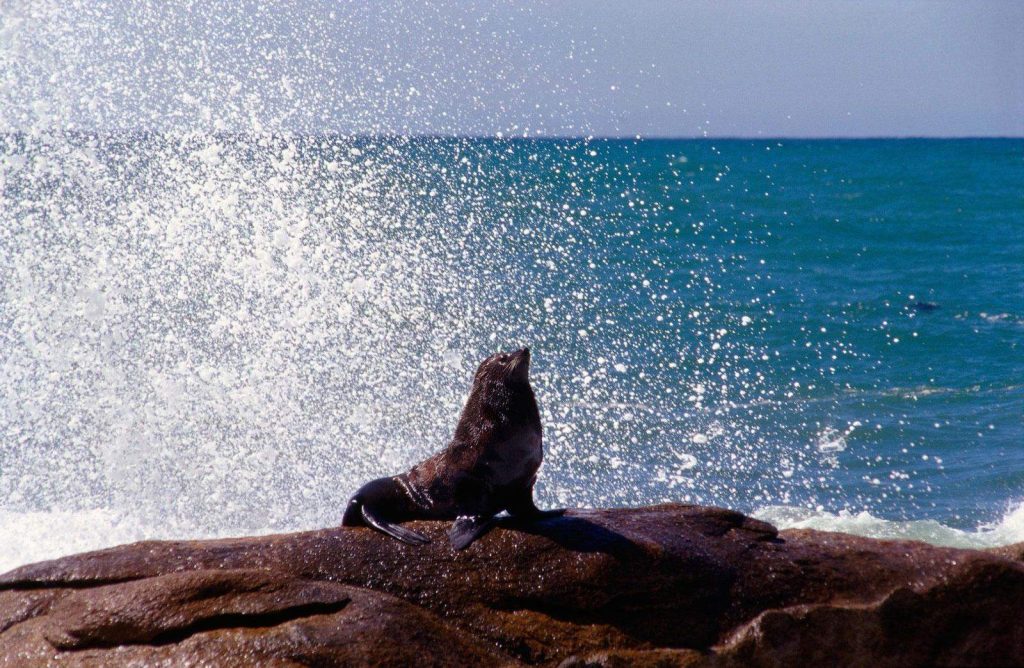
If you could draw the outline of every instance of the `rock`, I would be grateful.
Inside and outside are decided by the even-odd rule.
[[[150,665],[161,662],[176,665],[362,665],[370,662],[397,665],[446,665],[445,657],[430,658],[441,646],[477,665],[497,665],[503,657],[423,609],[385,594],[324,581],[312,581],[268,571],[233,569],[181,572],[123,583],[79,589],[61,589],[43,613],[8,628],[0,637],[0,663],[7,665]]]
[[[987,552],[941,548],[914,542],[885,541],[807,530],[778,532],[770,525],[724,509],[664,504],[650,508],[570,511],[565,516],[531,523],[508,520],[464,552],[452,552],[445,539],[447,523],[411,523],[435,542],[415,548],[362,528],[340,528],[283,535],[210,541],[146,542],[26,566],[0,576],[0,665],[149,665],[155,663],[221,665],[459,665],[670,666],[830,664],[871,665],[1024,665],[1024,567],[1019,546]]]
[[[651,650],[613,650],[594,653],[583,657],[575,655],[566,659],[559,664],[558,668],[677,668],[696,667],[708,664],[704,654],[695,650],[653,649]]]

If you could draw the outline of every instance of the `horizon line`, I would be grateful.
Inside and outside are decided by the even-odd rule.
[[[1024,140],[1024,134],[988,135],[917,135],[913,134],[845,135],[709,135],[632,134],[628,135],[578,134],[529,135],[494,133],[490,134],[366,132],[350,132],[330,130],[315,132],[295,130],[255,131],[212,131],[170,128],[162,129],[74,129],[56,128],[47,132],[77,135],[186,134],[221,136],[254,136],[341,137],[355,139],[444,139],[512,141],[742,141],[859,141],[884,140]],[[29,134],[34,130],[0,130],[0,136]]]

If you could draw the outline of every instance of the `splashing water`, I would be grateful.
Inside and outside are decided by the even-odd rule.
[[[536,47],[521,24],[480,9],[469,12],[458,54],[442,52],[452,8],[399,7],[393,15],[327,5],[274,13],[242,2],[209,21],[184,2],[147,5],[26,3],[4,13],[0,41],[0,537],[9,547],[0,570],[26,561],[141,538],[261,532],[336,524],[348,495],[364,480],[402,470],[446,444],[477,362],[494,350],[527,344],[535,351],[533,378],[544,415],[546,462],[537,491],[541,505],[603,506],[672,501],[725,504],[797,527],[824,517],[828,526],[888,535],[892,526],[877,517],[932,517],[930,528],[993,521],[992,512],[956,515],[957,497],[941,495],[953,446],[938,440],[922,466],[918,423],[971,396],[970,414],[989,424],[1017,409],[1010,361],[974,393],[951,381],[947,397],[930,380],[910,391],[887,377],[912,378],[887,360],[915,313],[855,292],[851,300],[805,280],[805,266],[823,267],[820,259],[786,245],[814,244],[820,232],[794,224],[792,193],[833,193],[808,167],[825,150],[776,144],[536,138],[536,134],[585,134],[585,129],[560,126],[566,105],[581,104],[545,73],[552,54]],[[423,127],[419,109],[439,109],[472,88],[506,91],[503,109],[452,109],[449,126]],[[985,544],[1021,538],[1016,512],[1001,529],[975,534],[950,527],[912,534],[941,542]],[[515,125],[537,85],[557,90],[531,130]],[[418,69],[381,46],[408,39],[432,68]],[[476,61],[508,73],[501,81],[483,80]],[[473,139],[464,135],[505,126],[507,138]],[[1022,335],[1015,329],[995,333],[1013,343]],[[571,54],[585,63],[590,52],[581,44]]]
[[[636,262],[614,256],[581,221],[613,226],[622,214],[575,204],[540,177],[569,156],[593,151],[585,141],[533,145],[474,140],[235,139],[165,136],[102,140],[90,135],[7,142],[8,154],[48,155],[56,165],[88,152],[98,176],[85,184],[66,174],[8,173],[9,200],[39,203],[46,209],[11,221],[4,238],[12,259],[5,301],[9,425],[21,443],[8,456],[7,501],[31,507],[99,503],[169,520],[246,528],[295,526],[297,517],[329,523],[355,483],[383,470],[401,468],[443,445],[459,410],[474,364],[490,350],[527,340],[541,352],[535,380],[547,411],[550,459],[608,480],[581,489],[569,475],[547,492],[551,503],[620,503],[632,500],[624,486],[653,462],[638,455],[652,440],[728,452],[738,436],[758,438],[756,424],[724,426],[740,364],[761,350],[728,337],[732,315],[688,313],[669,280],[609,284],[615,266]],[[672,485],[691,484],[675,472],[695,468],[696,457],[665,451],[654,474]],[[707,302],[715,288],[693,269],[685,279]],[[690,323],[704,339],[683,340],[681,324]],[[763,386],[753,379],[736,392],[757,395]],[[643,356],[652,347],[680,363]],[[644,318],[664,325],[650,331],[636,326]],[[532,172],[517,172],[516,160],[535,163]],[[563,446],[580,438],[588,442],[582,450]],[[498,155],[500,168],[480,169]],[[700,435],[687,435],[706,420]]]
[[[984,549],[1020,542],[1024,535],[1024,504],[1009,509],[999,520],[981,525],[973,530],[963,530],[947,526],[935,520],[894,521],[875,517],[866,511],[854,512],[844,510],[837,513],[790,507],[767,507],[755,513],[757,517],[781,527],[848,533],[892,540],[915,540],[948,547]]]

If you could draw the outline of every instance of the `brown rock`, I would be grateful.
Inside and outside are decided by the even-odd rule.
[[[612,650],[594,653],[584,656],[574,655],[561,662],[557,668],[687,668],[707,665],[708,657],[696,650],[652,649],[650,650]]]
[[[0,576],[0,665],[95,662],[107,665],[160,662],[213,664],[344,665],[550,664],[581,665],[776,665],[833,663],[887,665],[927,664],[1024,665],[1024,567],[1011,547],[999,553],[939,548],[915,542],[884,541],[813,531],[776,532],[773,527],[729,510],[666,504],[650,508],[580,511],[535,523],[506,522],[464,552],[452,552],[444,538],[448,523],[412,523],[435,542],[414,548],[365,529],[341,528],[285,535],[212,541],[140,543],[28,566]]]

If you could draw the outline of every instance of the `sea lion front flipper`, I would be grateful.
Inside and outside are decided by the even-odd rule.
[[[481,516],[464,516],[456,519],[449,533],[449,539],[452,546],[455,550],[461,550],[466,548],[473,542],[491,528],[494,524],[494,518]]]
[[[561,509],[553,509],[543,510],[537,509],[533,514],[525,516],[529,519],[540,520],[564,516],[567,510],[563,508]]]
[[[525,486],[511,495],[506,503],[506,509],[510,515],[516,518],[529,519],[542,519],[561,516],[565,514],[565,509],[545,510],[540,510],[535,504],[532,497],[532,484],[529,486]]]
[[[377,517],[363,504],[361,511],[362,516],[367,525],[396,539],[407,544],[414,545],[421,545],[431,542],[429,538],[419,533],[403,527],[399,525],[391,524]]]

